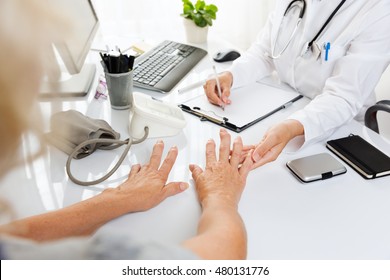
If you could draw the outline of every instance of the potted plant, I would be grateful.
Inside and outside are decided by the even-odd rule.
[[[181,15],[184,19],[184,23],[188,42],[197,43],[204,43],[207,39],[208,27],[213,25],[212,21],[216,19],[216,14],[218,10],[217,6],[210,4],[206,4],[204,0],[199,0],[194,4],[189,0],[182,0],[183,4],[183,12]]]

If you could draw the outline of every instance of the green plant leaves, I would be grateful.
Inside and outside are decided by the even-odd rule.
[[[212,27],[212,21],[216,19],[216,14],[218,10],[217,6],[213,4],[208,5],[202,0],[196,0],[198,1],[194,4],[189,0],[182,0],[183,4],[183,13],[180,15],[187,19],[193,20],[196,25],[200,27],[204,27],[208,25]]]
[[[196,11],[199,11],[204,10],[204,9],[206,5],[204,1],[198,0],[195,5],[195,6]]]

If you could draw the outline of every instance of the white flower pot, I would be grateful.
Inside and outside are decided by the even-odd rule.
[[[192,20],[187,19],[183,19],[186,34],[187,42],[201,44],[201,43],[205,43],[207,41],[208,27],[209,26],[204,27],[200,27],[195,24]]]

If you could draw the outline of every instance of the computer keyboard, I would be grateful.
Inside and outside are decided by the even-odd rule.
[[[148,52],[136,59],[133,75],[134,86],[165,93],[170,92],[175,85],[205,56],[207,55],[207,51],[200,48],[167,40],[161,43]]]

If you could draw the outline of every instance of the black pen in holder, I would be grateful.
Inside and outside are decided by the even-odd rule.
[[[130,67],[130,61],[131,56],[129,57],[120,53],[119,51],[114,51],[107,54],[100,54],[102,59],[101,63],[103,67],[107,84],[108,94],[110,101],[112,109],[128,109],[132,107],[133,101],[133,79],[132,62]],[[131,60],[134,62],[134,59]]]
[[[120,59],[121,55],[119,52],[115,51],[111,51],[108,56],[109,57],[108,62],[109,60],[109,65],[110,73],[114,74],[119,73],[121,73],[120,64]]]

